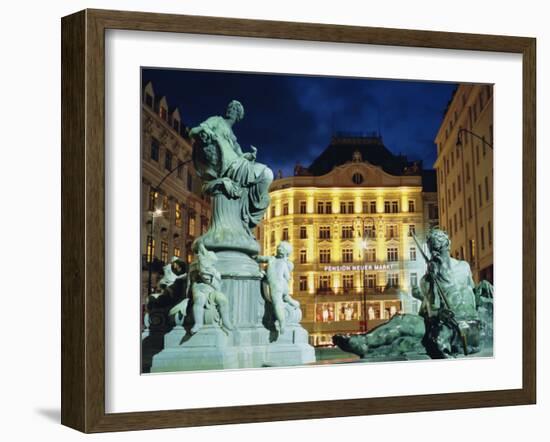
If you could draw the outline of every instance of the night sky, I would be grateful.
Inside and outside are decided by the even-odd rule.
[[[380,131],[385,145],[395,154],[403,153],[411,160],[423,160],[425,168],[432,168],[436,155],[434,139],[456,84],[427,82],[282,75],[158,69],[142,69],[142,84],[152,81],[157,100],[166,95],[170,110],[178,106],[184,123],[191,128],[213,115],[224,115],[227,104],[233,99],[239,100],[245,108],[245,118],[234,126],[234,131],[243,150],[248,151],[251,144],[258,148],[258,161],[269,165],[275,173],[281,168],[285,176],[292,175],[294,166],[298,162],[306,167],[327,147],[333,134],[337,132],[365,132]]]

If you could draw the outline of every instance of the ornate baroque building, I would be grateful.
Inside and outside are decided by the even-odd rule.
[[[393,155],[383,144],[380,136],[338,136],[308,168],[296,166],[295,176],[275,179],[271,188],[271,207],[258,230],[264,254],[274,254],[278,243],[284,239],[292,244],[294,268],[291,294],[301,303],[303,314],[303,325],[310,334],[311,344],[317,346],[330,345],[333,334],[362,332],[383,323],[396,313],[414,310],[414,303],[410,296],[411,285],[416,285],[426,270],[425,263],[412,237],[411,231],[423,242],[426,230],[437,223],[437,195],[435,191],[435,176],[432,171],[423,171],[419,164],[408,162],[405,157]]]
[[[436,137],[438,157],[434,165],[437,171],[440,225],[449,233],[453,256],[469,261],[476,282],[483,278],[493,282],[493,149],[485,143],[493,144],[493,100],[492,85],[459,85],[447,109],[441,126]],[[460,131],[461,127],[468,131]]]
[[[142,185],[141,198],[142,209],[141,220],[142,278],[143,296],[148,292],[149,260],[153,263],[153,268],[157,271],[175,255],[189,262],[191,258],[191,245],[194,239],[206,231],[210,217],[210,203],[201,196],[200,183],[191,163],[187,162],[191,157],[192,148],[187,135],[187,129],[184,125],[178,109],[170,109],[166,97],[156,97],[152,84],[148,83],[144,88],[141,106],[142,129],[141,144],[141,181]],[[171,170],[175,171],[165,179],[158,191],[153,190]],[[154,275],[152,285],[155,289],[157,275]]]

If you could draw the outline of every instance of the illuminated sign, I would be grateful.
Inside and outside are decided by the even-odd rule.
[[[358,271],[366,271],[389,270],[398,269],[398,264],[365,264],[363,265],[348,265],[328,266],[324,266],[323,271],[328,272]]]

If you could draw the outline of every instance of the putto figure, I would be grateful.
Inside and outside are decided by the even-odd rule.
[[[227,107],[225,117],[217,116],[212,116],[190,131],[190,135],[194,141],[193,158],[196,171],[204,183],[203,190],[211,194],[221,190],[228,197],[232,199],[241,198],[242,202],[240,213],[241,220],[246,231],[252,236],[251,229],[255,227],[261,220],[270,202],[268,191],[270,185],[273,180],[272,170],[263,164],[256,162],[257,149],[251,145],[251,151],[244,153],[233,131],[233,126],[244,118],[244,107],[238,100],[232,100]]]
[[[365,334],[350,336],[333,336],[333,342],[344,350],[357,354],[362,357],[376,357],[389,359],[398,358],[412,359],[424,356],[428,358],[438,359],[478,353],[483,343],[492,346],[492,285],[484,280],[476,288],[468,262],[455,259],[450,256],[450,241],[446,233],[439,229],[431,229],[427,236],[427,245],[431,257],[425,255],[417,241],[418,248],[427,262],[427,272],[421,279],[419,287],[413,287],[412,293],[414,297],[422,301],[418,315],[406,314],[394,316],[390,321]],[[490,333],[490,342],[482,342],[482,338]]]
[[[228,300],[225,294],[221,292],[221,275],[214,265],[217,260],[216,254],[205,249],[204,245],[200,243],[197,246],[197,251],[195,259],[190,267],[190,290],[194,323],[190,331],[191,335],[197,333],[203,326],[205,322],[205,313],[208,317],[206,322],[211,323],[217,323],[224,328],[231,331],[233,328],[229,313],[229,305]],[[187,299],[178,306],[171,310],[172,314],[178,313],[185,315],[188,300]]]
[[[256,259],[259,263],[267,263],[266,278],[269,293],[268,298],[272,303],[275,316],[275,328],[280,334],[284,333],[286,322],[285,304],[295,310],[299,308],[300,304],[290,296],[289,289],[289,285],[293,268],[293,263],[288,259],[292,251],[292,247],[290,243],[282,240],[277,247],[275,256],[257,256]]]

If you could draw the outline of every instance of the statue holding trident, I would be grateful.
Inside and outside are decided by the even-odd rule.
[[[389,321],[364,334],[351,336],[333,336],[333,342],[344,350],[357,354],[364,358],[377,357],[389,360],[397,358],[412,359],[425,357],[435,359],[450,358],[479,352],[481,345],[481,330],[484,328],[492,330],[492,286],[486,281],[482,281],[477,288],[474,283],[468,262],[455,259],[450,256],[450,241],[446,233],[442,230],[435,228],[429,231],[426,241],[430,255],[425,254],[418,240],[413,233],[413,237],[427,264],[427,271],[420,281],[420,285],[412,288],[412,295],[422,301],[418,315],[410,314],[396,315]],[[483,322],[478,313],[483,310],[491,313],[483,315]]]
[[[202,240],[208,250],[237,250],[253,255],[259,253],[259,247],[252,233],[252,229],[260,222],[270,202],[268,191],[273,178],[273,173],[266,165],[256,162],[257,149],[251,145],[251,151],[244,154],[233,131],[234,124],[244,119],[244,107],[239,101],[234,100],[229,103],[224,117],[213,115],[189,132],[193,142],[193,160],[196,171],[203,182],[203,192],[213,196],[214,211],[210,228]]]

